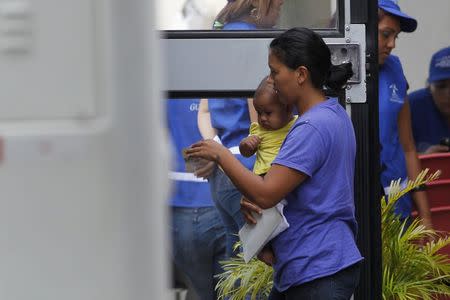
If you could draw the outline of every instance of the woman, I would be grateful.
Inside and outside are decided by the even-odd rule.
[[[201,99],[198,117],[198,125],[203,138],[208,139],[214,138],[228,148],[248,169],[252,169],[255,160],[254,156],[247,158],[240,155],[238,146],[241,140],[247,136],[251,122],[256,122],[256,113],[253,108],[252,99],[240,98],[230,98],[226,99]],[[277,22],[283,0],[235,0],[228,2],[218,15],[214,25],[214,29],[233,30],[252,30],[272,28]],[[210,164],[196,174],[200,177],[207,177],[210,183],[212,196],[226,229],[227,243],[227,257],[232,256],[234,243],[238,240],[237,233],[244,223],[239,204],[242,195],[230,181],[226,175],[219,169],[214,169],[214,164]]]
[[[359,278],[359,263],[362,259],[355,242],[357,226],[354,214],[353,186],[356,145],[353,127],[347,114],[335,98],[327,99],[323,86],[336,90],[341,89],[352,73],[350,64],[332,67],[329,49],[321,38],[311,30],[304,28],[295,28],[285,32],[271,42],[269,56],[270,78],[276,90],[287,104],[295,105],[300,115],[289,132],[275,160],[264,178],[254,174],[243,166],[226,148],[211,140],[198,142],[188,151],[188,155],[207,159],[217,162],[246,198],[253,202],[242,202],[242,211],[248,220],[254,222],[250,212],[272,207],[283,199],[287,201],[284,213],[290,227],[271,242],[275,258],[270,262],[274,268],[274,287],[270,299],[349,299],[356,288]]]
[[[396,56],[392,55],[391,51],[395,48],[395,41],[401,31],[412,32],[417,28],[417,21],[402,12],[397,4],[389,0],[379,0],[378,4],[379,10],[378,33],[379,75],[379,118],[381,151],[380,155],[382,167],[381,180],[385,193],[387,194],[391,181],[401,178],[406,181],[407,178],[415,179],[421,170],[420,162],[417,155],[411,128],[410,110],[407,98],[407,91],[408,85],[404,75],[400,61]],[[420,216],[424,225],[431,229],[430,211],[425,192],[420,190],[413,191],[413,197]],[[406,195],[396,203],[396,213],[409,224],[412,207],[411,195]]]

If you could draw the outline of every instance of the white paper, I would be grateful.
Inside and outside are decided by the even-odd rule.
[[[247,263],[256,255],[260,252],[263,247],[274,237],[289,227],[289,225],[282,214],[283,205],[279,203],[279,207],[275,207],[263,210],[261,215],[253,214],[258,224],[250,224],[246,223],[239,231],[239,236],[242,243],[244,260]]]

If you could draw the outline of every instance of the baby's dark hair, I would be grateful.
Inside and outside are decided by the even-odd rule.
[[[309,72],[313,86],[319,89],[326,87],[335,92],[339,92],[343,88],[347,81],[353,74],[351,63],[346,63],[339,65],[332,65],[331,60],[331,54],[329,48],[320,36],[313,31],[307,28],[292,28],[283,33],[272,41],[270,45],[271,52],[285,65],[295,71],[298,67],[303,66],[307,68]]]
[[[267,76],[263,78],[256,89],[254,95],[254,99],[255,99],[263,93],[268,91],[272,92],[274,96],[278,98],[278,95],[275,90],[273,84],[270,84],[268,81],[269,76]]]

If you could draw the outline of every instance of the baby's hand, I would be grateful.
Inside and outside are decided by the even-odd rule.
[[[250,157],[251,156],[257,151],[258,147],[261,142],[261,138],[255,135],[250,135],[242,140],[239,146],[239,149],[242,155],[246,157]]]

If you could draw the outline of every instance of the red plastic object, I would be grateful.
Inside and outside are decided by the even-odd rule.
[[[440,179],[450,179],[450,153],[436,153],[432,154],[428,154],[420,155],[419,158],[421,162],[421,165],[422,169],[429,168],[431,173],[432,172],[439,170],[442,172],[439,178]]]
[[[437,231],[438,231],[444,236],[448,236],[450,233],[450,206],[442,206],[444,207],[439,207],[431,208],[431,217],[433,225],[433,228]],[[449,258],[450,256],[450,246],[448,246],[440,250],[439,253],[446,254]]]
[[[434,229],[437,231],[447,232],[445,233],[450,234],[450,206],[441,206],[443,207],[439,207],[431,208],[431,215]]]
[[[430,204],[430,208],[446,206],[450,206],[450,179],[446,179],[444,180],[436,180],[427,184],[427,196]]]

